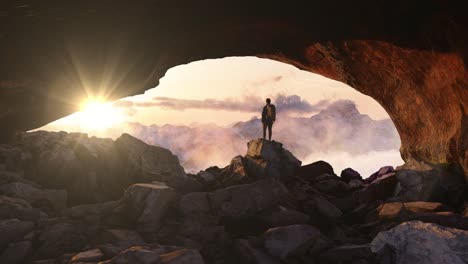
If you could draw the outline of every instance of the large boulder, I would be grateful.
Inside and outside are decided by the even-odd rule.
[[[273,208],[265,211],[259,214],[257,217],[267,224],[272,227],[276,227],[287,226],[297,224],[305,224],[310,221],[310,217],[303,213],[293,209],[281,206],[277,206]]]
[[[233,158],[228,166],[222,170],[222,179],[221,186],[226,187],[234,185],[247,183],[255,179],[255,175],[251,175],[252,177],[248,174],[248,169],[246,165],[247,161],[240,155]]]
[[[362,180],[362,178],[359,172],[356,171],[351,168],[347,168],[343,170],[342,171],[340,175],[342,180],[348,183],[352,180]]]
[[[271,177],[286,180],[294,176],[301,165],[301,161],[296,158],[288,150],[284,149],[281,143],[273,141],[268,141],[261,139],[250,140],[247,144],[248,148],[246,156],[248,170],[250,175],[254,175],[256,177]]]
[[[22,199],[16,198],[0,195],[0,218],[16,218],[22,220],[26,220],[35,221],[39,220],[43,216],[47,216],[39,210],[32,207],[29,202]]]
[[[379,178],[375,180],[364,189],[354,192],[353,195],[354,199],[360,204],[364,204],[372,202],[376,200],[384,200],[388,198],[394,194],[395,188],[397,184],[397,179],[394,173],[390,173]]]
[[[396,260],[395,264],[417,264],[421,263],[456,264],[466,264],[468,259],[468,231],[444,227],[436,224],[426,223],[419,221],[412,221],[403,223],[392,229],[379,233],[373,240],[371,244],[371,250],[376,253],[389,247],[393,253]]]
[[[0,254],[0,263],[11,264],[16,264],[25,263],[25,259],[31,254],[32,250],[32,242],[30,241],[19,241],[21,242],[10,243],[6,249]]]
[[[20,182],[15,182],[6,184],[0,186],[0,194],[19,198],[23,199],[27,201],[36,207],[42,208],[47,211],[61,210],[66,207],[67,201],[67,192],[64,190],[42,189],[36,187],[32,185]]]
[[[220,216],[235,218],[240,218],[252,216],[262,211],[273,207],[279,204],[286,196],[288,192],[285,186],[278,181],[273,179],[267,179],[248,184],[233,186],[223,189],[217,190],[209,194],[209,198],[211,202],[211,207],[214,212]]]
[[[162,183],[142,183],[138,184],[135,184],[131,186],[125,191],[123,199],[128,214],[137,225],[137,229],[142,232],[153,232],[158,230],[161,224],[161,221],[167,210],[172,203],[176,200],[178,196],[172,188]]]
[[[275,259],[267,253],[260,249],[252,245],[249,240],[241,239],[235,240],[235,249],[238,257],[241,262],[239,263],[252,264],[280,264],[280,261]]]
[[[296,173],[296,177],[297,176],[304,180],[308,181],[312,180],[316,177],[325,174],[334,175],[334,171],[332,166],[328,163],[320,160],[300,167]]]

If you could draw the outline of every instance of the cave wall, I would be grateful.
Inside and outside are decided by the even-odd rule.
[[[76,111],[79,103],[89,95],[102,96],[110,100],[140,93],[155,86],[169,68],[196,60],[229,56],[257,56],[282,61],[345,83],[377,100],[388,112],[398,129],[402,141],[401,154],[409,167],[420,168],[436,164],[448,164],[468,175],[468,117],[468,76],[466,65],[468,60],[467,19],[459,1],[427,1],[423,4],[394,0],[349,2],[333,0],[298,1],[277,3],[271,1],[147,0],[131,3],[127,1],[27,1],[1,1],[0,6],[0,54],[3,62],[0,66],[0,110],[1,138],[8,139],[17,131],[25,131],[36,128]]]

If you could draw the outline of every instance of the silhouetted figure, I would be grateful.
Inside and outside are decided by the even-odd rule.
[[[263,139],[265,139],[266,135],[266,128],[268,128],[269,135],[269,139],[271,142],[272,132],[272,126],[276,119],[276,109],[274,105],[271,102],[270,98],[266,98],[266,104],[263,109],[262,114],[263,134]]]

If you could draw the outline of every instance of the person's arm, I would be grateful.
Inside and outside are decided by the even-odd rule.
[[[276,108],[273,104],[273,121],[276,121]]]
[[[261,121],[264,122],[265,122],[266,116],[266,107],[263,107]]]

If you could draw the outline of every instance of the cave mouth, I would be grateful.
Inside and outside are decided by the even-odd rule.
[[[277,107],[278,117],[273,129],[273,140],[280,142],[305,164],[320,160],[329,161],[338,172],[348,167],[352,167],[366,177],[385,165],[397,166],[403,164],[399,151],[401,142],[395,126],[384,109],[373,99],[344,84],[313,73],[300,70],[291,65],[272,60],[253,57],[228,57],[221,59],[203,60],[175,67],[169,70],[158,86],[140,95],[124,98],[111,103],[88,102],[87,107],[81,111],[48,124],[38,130],[80,132],[93,136],[116,139],[123,133],[128,133],[149,144],[164,147],[177,154],[182,165],[188,173],[196,173],[211,166],[225,167],[235,155],[242,155],[247,151],[246,143],[252,139],[262,137],[261,112],[266,97],[270,97]]]

